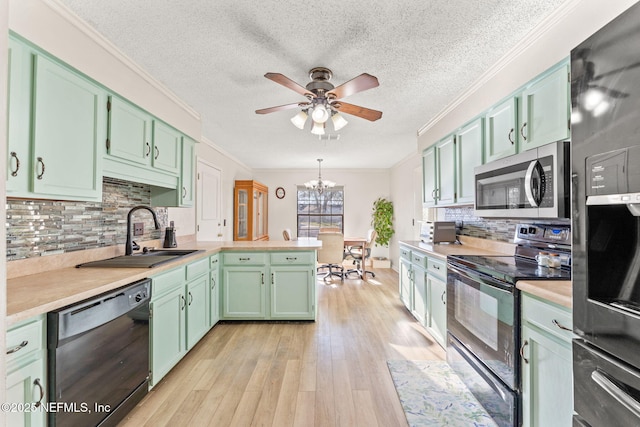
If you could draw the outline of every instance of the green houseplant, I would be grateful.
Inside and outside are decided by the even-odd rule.
[[[387,247],[394,232],[392,220],[393,218],[393,207],[392,202],[387,200],[384,198],[378,198],[373,204],[373,210],[371,223],[377,234],[376,240],[376,245]]]

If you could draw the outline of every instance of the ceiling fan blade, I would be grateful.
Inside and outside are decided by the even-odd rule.
[[[296,108],[300,107],[304,107],[308,105],[308,103],[300,103],[298,102],[296,103],[289,104],[262,109],[261,109],[254,111],[258,114],[266,114],[278,111],[287,110]]]
[[[382,112],[376,110],[370,109],[356,105],[343,102],[339,101],[332,104],[331,105],[340,112],[360,117],[370,121],[376,121],[382,117]]]
[[[338,99],[344,98],[359,92],[380,86],[377,78],[367,73],[364,73],[348,81],[328,92],[328,95],[333,94]]]
[[[292,90],[304,96],[309,97],[315,97],[315,95],[302,86],[280,73],[269,73],[271,72],[265,74],[265,77]]]

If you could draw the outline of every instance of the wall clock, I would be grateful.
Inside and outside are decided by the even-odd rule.
[[[285,196],[285,191],[283,187],[279,187],[275,190],[275,194],[278,199],[283,199]]]

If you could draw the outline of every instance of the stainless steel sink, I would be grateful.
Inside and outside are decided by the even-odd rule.
[[[164,263],[173,261],[185,256],[191,255],[203,251],[194,249],[188,250],[179,250],[175,249],[159,250],[151,250],[145,253],[141,253],[130,255],[123,255],[107,259],[89,262],[77,265],[76,267],[81,268],[89,267],[98,268],[151,268]]]

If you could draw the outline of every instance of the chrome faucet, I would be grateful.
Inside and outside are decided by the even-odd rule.
[[[143,205],[139,205],[130,209],[127,216],[127,230],[125,248],[125,255],[133,255],[133,246],[131,230],[131,218],[133,213],[137,210],[144,209],[148,210],[152,214],[155,225],[155,229],[160,229],[160,227],[156,214],[152,208],[148,206]]]

